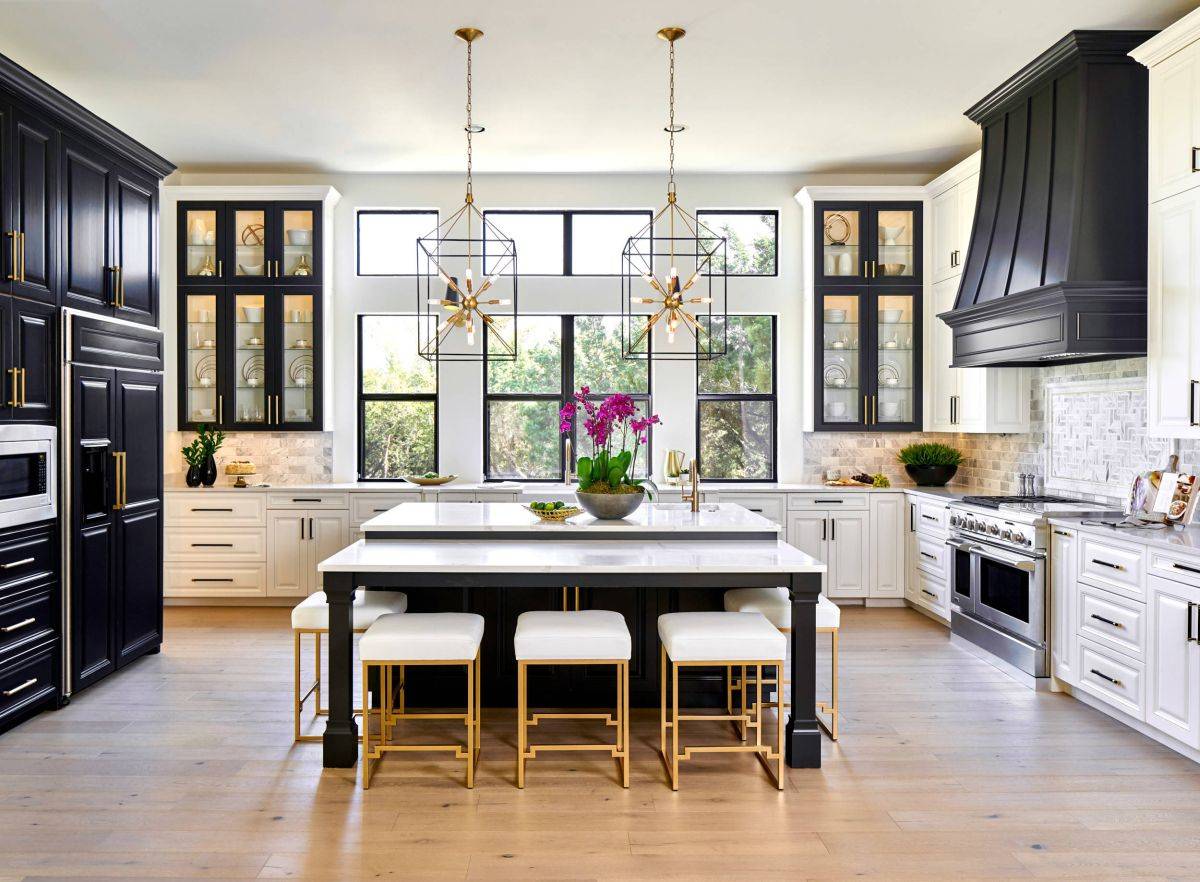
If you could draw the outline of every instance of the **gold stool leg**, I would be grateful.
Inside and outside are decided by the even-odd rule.
[[[776,723],[777,775],[778,788],[783,791],[784,785],[785,766],[784,759],[784,728],[782,692],[783,668],[784,661],[780,660],[777,670],[779,672],[777,688],[779,700],[776,704],[777,721]]]
[[[293,695],[294,715],[294,742],[299,742],[301,733],[300,720],[302,706],[301,695],[301,668],[300,645],[300,631],[294,631],[294,691]]]
[[[370,749],[369,717],[367,713],[369,709],[369,665],[364,662],[361,667],[362,673],[362,685],[364,714],[362,763],[361,774],[361,785],[363,790],[369,789],[371,768]]]
[[[482,717],[481,708],[482,679],[481,674],[481,649],[477,654],[475,661],[475,755],[474,762],[477,764],[481,755],[481,721]]]
[[[629,703],[628,662],[623,662],[618,665],[618,703],[617,707],[618,727],[617,736],[621,754],[622,787],[629,788],[629,767],[631,752],[629,741]]]
[[[528,736],[527,729],[527,664],[521,660],[518,664],[518,744],[517,767],[517,786],[522,789],[525,785],[525,766]]]
[[[678,689],[679,667],[671,660],[672,694],[672,744],[671,767],[672,789],[679,790],[679,700]]]
[[[474,715],[475,701],[475,667],[473,662],[468,662],[466,666],[467,670],[466,723],[466,785],[469,789],[474,787],[474,747],[475,725]]]
[[[839,629],[834,629],[832,633],[832,680],[831,737],[833,741],[838,741],[838,722],[839,714],[838,691],[838,662],[839,640]]]
[[[321,676],[322,672],[321,653],[321,633],[317,631],[314,635],[315,641],[314,648],[315,706],[314,704],[315,711],[319,712],[321,705]]]
[[[666,746],[667,712],[666,698],[667,694],[666,684],[667,680],[667,660],[665,647],[660,647],[660,747],[660,752],[666,762]]]
[[[398,698],[398,712],[403,715],[406,711],[406,669],[404,665],[399,666],[400,686],[400,692]]]
[[[745,664],[740,667],[740,691],[741,701],[740,712],[744,715],[748,713],[748,700],[747,673],[748,669]],[[739,722],[741,741],[746,742],[748,737],[747,722],[743,720]]]

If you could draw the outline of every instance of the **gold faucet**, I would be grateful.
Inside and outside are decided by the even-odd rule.
[[[697,460],[693,458],[690,463],[689,474],[691,486],[691,490],[690,494],[682,494],[682,501],[686,502],[690,502],[692,512],[699,512],[701,495],[699,485],[699,468]]]

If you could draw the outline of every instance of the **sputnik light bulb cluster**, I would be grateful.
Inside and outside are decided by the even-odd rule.
[[[711,360],[726,355],[727,241],[678,204],[674,172],[676,135],[686,128],[675,121],[675,43],[685,35],[683,28],[669,27],[658,30],[658,37],[669,44],[669,80],[668,113],[669,156],[667,202],[644,228],[628,239],[622,253],[622,350],[626,359],[683,360]],[[661,328],[666,346],[655,344],[656,331]],[[676,344],[679,335],[686,337],[687,348]]]
[[[454,32],[467,46],[466,111],[466,189],[463,205],[428,235],[417,239],[419,355],[431,361],[515,360],[517,353],[517,257],[515,243],[492,224],[476,205],[472,182],[473,136],[485,130],[473,122],[472,91],[473,83],[472,46],[484,34],[476,28],[460,28]],[[486,339],[486,344],[479,339],[481,333]]]

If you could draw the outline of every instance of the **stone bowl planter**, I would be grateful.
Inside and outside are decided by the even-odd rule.
[[[944,486],[955,476],[958,467],[953,465],[949,466],[927,466],[905,465],[905,470],[918,486]]]
[[[580,505],[587,513],[600,520],[613,520],[625,518],[638,509],[645,499],[645,492],[615,494],[576,492],[576,497]]]

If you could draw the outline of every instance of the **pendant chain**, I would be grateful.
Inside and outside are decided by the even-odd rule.
[[[473,126],[472,119],[472,42],[467,42],[467,71],[466,114],[467,154],[467,173],[466,190],[468,197],[472,195],[472,162],[473,158],[472,149]]]
[[[669,121],[668,125],[669,137],[669,171],[668,194],[674,194],[676,190],[674,176],[675,146],[675,135],[676,131],[675,120],[675,44],[673,40],[669,44]]]

